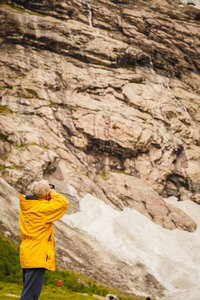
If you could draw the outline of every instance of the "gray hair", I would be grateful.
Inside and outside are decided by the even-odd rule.
[[[35,183],[33,187],[32,192],[33,196],[40,199],[45,199],[46,196],[49,191],[50,190],[48,181],[44,180],[42,180],[40,181]]]

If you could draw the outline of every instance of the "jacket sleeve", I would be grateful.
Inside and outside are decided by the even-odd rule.
[[[68,209],[69,205],[69,204],[65,197],[62,195],[58,193],[52,193],[51,196],[51,200],[49,201],[45,201],[42,206],[40,211],[44,214],[44,218],[46,223],[48,223],[52,222],[61,218]]]

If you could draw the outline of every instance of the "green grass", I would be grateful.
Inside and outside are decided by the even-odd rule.
[[[88,294],[80,294],[69,290],[64,287],[53,286],[51,285],[45,286],[44,284],[41,294],[39,298],[39,300],[54,300],[52,299],[61,300],[96,300],[97,298],[92,295]],[[4,282],[0,281],[0,300],[19,299],[22,290],[22,286],[18,284]],[[134,297],[130,300],[143,300],[146,298],[138,297]],[[129,300],[131,299],[129,298],[122,298],[125,300]],[[120,299],[122,299],[121,296]]]
[[[44,285],[56,287],[57,286],[57,282],[61,279],[63,283],[63,287],[68,290],[72,292],[86,293],[91,294],[96,294],[102,296],[104,296],[109,293],[109,289],[102,285],[100,285],[94,280],[86,278],[72,271],[66,270],[60,270],[56,268],[55,272],[46,271]],[[10,239],[0,236],[0,280],[9,283],[16,283],[22,286],[22,274],[19,259],[19,246],[14,244]],[[79,278],[81,278],[85,284],[79,282]]]
[[[0,281],[2,281],[14,283],[21,283],[22,279],[19,260],[19,247],[12,244],[12,242],[8,239],[1,236],[0,239]]]
[[[42,292],[40,298],[38,299],[43,300],[49,300],[53,299],[62,300],[93,300],[96,299],[92,296],[86,296],[77,294],[74,292],[69,291],[66,289],[62,287],[54,286],[48,285],[50,286],[43,286]],[[22,290],[22,286],[12,283],[8,283],[0,281],[0,299],[2,300],[15,299],[19,299]],[[12,297],[14,296],[18,296],[18,298],[16,297]],[[12,295],[13,296],[8,296],[8,295]]]
[[[69,270],[60,270],[56,268],[55,272],[46,271],[43,289],[39,300],[49,300],[53,299],[60,300],[92,300],[96,299],[91,295],[96,295],[105,297],[107,294],[112,293],[118,296],[120,300],[137,300],[141,300],[145,298],[139,297],[133,297],[129,298],[121,292],[114,288],[108,287],[97,282],[91,278],[87,278],[81,275]],[[10,239],[0,235],[0,300],[15,299],[19,299],[19,297],[9,296],[7,295],[11,295],[20,296],[22,289],[22,273],[19,260],[19,245],[17,245]],[[62,279],[62,287],[58,287],[58,281]]]
[[[94,297],[91,295],[87,295],[87,296],[75,293],[76,292],[66,291],[68,290],[61,288],[63,287],[58,287],[44,286],[40,298],[40,300],[56,299],[63,300],[67,299],[70,300],[86,300],[86,298],[89,300],[94,300]]]

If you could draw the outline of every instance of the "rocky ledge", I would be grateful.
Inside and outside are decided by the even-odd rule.
[[[168,229],[177,228],[193,232],[196,228],[196,224],[191,218],[177,208],[164,202],[161,197],[176,196],[178,201],[188,199],[200,203],[200,117],[199,113],[200,99],[200,47],[200,10],[193,6],[184,4],[177,0],[172,1],[158,0],[119,0],[102,0],[34,1],[0,1],[1,27],[0,42],[0,173],[5,182],[19,192],[26,193],[34,181],[44,177],[55,183],[60,191],[73,200],[69,213],[78,212],[80,199],[89,192],[119,211],[127,207],[134,208],[158,224]]]

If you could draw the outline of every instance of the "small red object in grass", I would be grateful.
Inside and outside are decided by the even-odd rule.
[[[61,287],[62,285],[62,281],[60,279],[58,282],[58,286]]]

